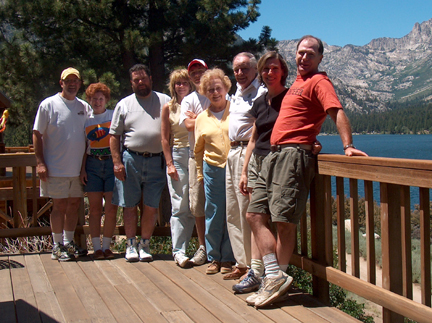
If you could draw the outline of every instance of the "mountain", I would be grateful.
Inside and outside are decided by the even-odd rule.
[[[410,33],[401,38],[378,38],[363,46],[347,45],[343,47],[329,45],[324,42],[324,56],[319,70],[326,71],[333,83],[343,105],[349,110],[366,113],[375,110],[384,111],[387,103],[394,101],[401,102],[418,100],[425,101],[432,101],[432,19],[420,24],[416,23]],[[279,42],[278,47],[280,53],[286,58],[290,68],[289,85],[294,81],[296,68],[295,61],[295,52],[297,40],[285,40]]]

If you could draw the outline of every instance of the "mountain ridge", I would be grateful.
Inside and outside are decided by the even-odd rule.
[[[393,38],[385,37],[374,39],[364,46],[358,46],[349,44],[342,47],[328,44],[324,41],[324,56],[319,70],[327,72],[334,85],[342,104],[349,110],[366,114],[370,111],[385,111],[389,102],[403,102],[415,100],[426,101],[432,101],[432,19],[420,23],[415,23],[411,31],[406,35],[400,38]],[[295,53],[297,40],[281,40],[277,46],[279,51],[287,60],[290,72],[288,83],[292,84],[296,76]]]

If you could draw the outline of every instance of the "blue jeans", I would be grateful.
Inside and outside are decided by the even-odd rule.
[[[125,181],[121,181],[115,178],[115,185],[113,193],[112,204],[128,208],[137,206],[142,199],[144,205],[154,208],[158,208],[162,191],[166,184],[166,168],[163,156],[145,157],[124,150],[122,160],[125,167],[126,175]]]
[[[220,262],[235,261],[230,242],[227,229],[226,214],[225,169],[218,167],[209,165],[204,160],[203,165],[205,199],[206,198],[205,204],[206,232],[205,230],[206,249],[209,261],[215,260]]]
[[[172,250],[173,255],[179,252],[185,254],[195,223],[195,218],[192,214],[189,208],[189,175],[188,171],[189,151],[189,147],[183,148],[173,148],[172,151],[173,162],[179,176],[179,180],[177,181],[172,179],[169,175],[167,176],[172,208],[172,215],[170,221],[171,226]]]

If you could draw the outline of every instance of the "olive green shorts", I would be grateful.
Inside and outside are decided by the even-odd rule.
[[[286,147],[279,151],[270,153],[264,160],[262,166],[261,171],[255,184],[250,203],[248,208],[248,212],[253,213],[270,214],[273,222],[282,222],[298,224],[305,210],[311,183],[315,175],[316,157],[310,150],[305,150],[300,148]]]

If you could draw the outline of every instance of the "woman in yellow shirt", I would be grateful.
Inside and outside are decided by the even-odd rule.
[[[212,69],[206,71],[201,79],[201,93],[209,99],[211,104],[207,110],[198,115],[195,124],[195,137],[196,141],[194,151],[197,165],[198,181],[203,180],[206,201],[205,206],[206,230],[205,234],[207,255],[210,263],[206,271],[207,274],[214,274],[218,272],[225,273],[231,272],[233,262],[235,262],[227,230],[226,217],[225,174],[225,167],[230,145],[228,134],[229,118],[229,109],[230,103],[227,99],[227,94],[231,87],[231,82],[221,69]]]

